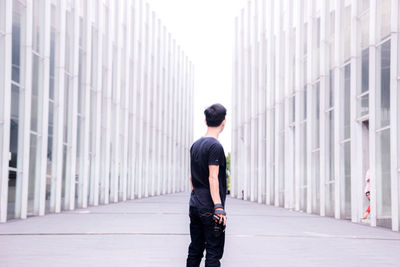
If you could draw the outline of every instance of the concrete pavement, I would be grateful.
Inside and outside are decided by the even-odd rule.
[[[12,267],[17,266],[128,266],[184,266],[189,242],[188,194],[181,193],[95,207],[41,217],[33,217],[26,220],[16,220],[0,225],[0,266]],[[228,222],[225,251],[222,266],[232,267],[283,266],[400,266],[400,234],[386,229],[374,228],[345,221],[290,211],[283,209],[229,198],[227,202]]]

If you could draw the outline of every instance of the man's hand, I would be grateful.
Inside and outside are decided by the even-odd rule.
[[[220,224],[224,224],[222,225],[226,226],[226,220],[227,222],[226,213],[223,208],[216,208],[214,212],[214,214],[218,216],[219,218],[219,219],[218,223]]]

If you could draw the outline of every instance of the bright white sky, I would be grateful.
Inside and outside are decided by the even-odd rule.
[[[246,0],[148,0],[151,8],[155,12],[162,22],[194,64],[195,72],[194,115],[194,139],[196,140],[205,134],[206,130],[203,111],[207,107],[215,103],[222,103],[228,110],[226,130],[220,135],[220,140],[225,149],[226,154],[231,151],[231,101],[232,59],[234,43],[234,18],[239,15],[241,9],[246,6]]]

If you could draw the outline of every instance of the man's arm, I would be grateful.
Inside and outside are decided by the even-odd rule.
[[[217,204],[222,204],[220,196],[219,187],[218,172],[219,174],[219,166],[217,165],[209,165],[209,177],[210,191],[212,199],[214,203],[214,205]],[[219,215],[220,219],[219,223],[222,224],[226,225],[226,216],[224,215]],[[218,208],[215,210],[223,210],[222,208]]]
[[[192,176],[190,173],[190,179],[191,191],[193,191],[194,187],[193,189]]]
[[[212,199],[214,203],[214,205],[216,204],[220,204],[222,203],[220,198],[218,174],[219,172],[219,166],[217,165],[209,165],[209,177],[210,191]]]

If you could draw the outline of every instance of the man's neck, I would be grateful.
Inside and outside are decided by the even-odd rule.
[[[219,128],[215,127],[208,127],[208,129],[205,135],[205,137],[212,137],[218,139],[220,132]]]

